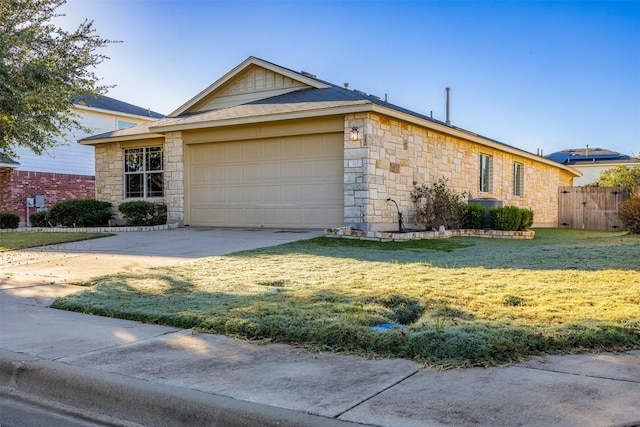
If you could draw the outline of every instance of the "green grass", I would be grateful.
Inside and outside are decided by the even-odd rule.
[[[438,366],[489,366],[523,360],[535,354],[592,351],[621,351],[640,348],[640,237],[624,234],[538,229],[535,241],[469,238],[388,243],[321,238],[223,256],[205,258],[168,267],[95,278],[88,289],[55,301],[54,307],[268,341],[290,343],[316,350],[342,351],[372,357],[403,357]],[[404,324],[404,328],[379,332],[370,327],[389,322]]]
[[[0,233],[0,252],[30,248],[72,242],[110,236],[113,234],[101,233],[86,233],[64,232],[17,232],[13,233]]]

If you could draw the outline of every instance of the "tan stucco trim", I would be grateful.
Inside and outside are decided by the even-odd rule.
[[[287,69],[278,66],[255,57],[249,57],[244,61],[205,89],[192,98],[176,110],[169,114],[168,117],[175,117],[184,113],[208,96],[220,87],[250,66],[255,65],[280,74],[297,81],[315,88],[327,88],[331,86],[323,83],[315,79],[309,78]]]
[[[370,104],[361,105],[352,105],[344,107],[338,107],[291,112],[258,116],[251,116],[221,120],[204,121],[186,124],[180,122],[171,125],[150,126],[150,130],[157,132],[182,131],[202,129],[229,126],[276,121],[310,118],[334,115],[340,115],[371,111]]]

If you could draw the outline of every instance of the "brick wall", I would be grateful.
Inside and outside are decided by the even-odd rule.
[[[11,181],[11,176],[12,168],[0,168],[0,211],[10,211],[11,207],[11,187],[10,183]]]
[[[9,185],[10,195],[5,198],[5,189],[0,194],[0,209],[14,213],[20,216],[21,222],[26,222],[26,198],[44,195],[46,210],[55,203],[63,200],[95,197],[95,178],[91,176],[13,170],[10,175]],[[0,170],[0,183],[4,183],[2,174]]]

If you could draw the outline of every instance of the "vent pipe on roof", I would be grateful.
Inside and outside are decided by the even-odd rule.
[[[446,124],[447,126],[451,126],[450,115],[450,89],[448,86],[446,89]]]
[[[345,89],[348,89],[349,87],[349,83],[346,82],[343,84]]]

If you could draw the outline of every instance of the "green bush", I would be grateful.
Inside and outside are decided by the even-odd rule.
[[[470,229],[479,229],[483,228],[484,218],[484,214],[485,210],[484,207],[478,204],[467,204],[462,210],[462,216],[463,228]]]
[[[514,231],[518,230],[522,221],[522,214],[520,209],[514,206],[506,206],[504,207],[493,207],[489,209],[489,219],[492,227],[498,230],[503,230]]]
[[[49,211],[44,211],[36,212],[30,216],[30,223],[32,227],[50,227],[51,225],[49,218]]]
[[[621,221],[631,232],[636,234],[640,234],[640,196],[635,196],[620,203],[619,207],[618,216]]]
[[[69,227],[99,226],[108,225],[108,220],[112,218],[112,204],[108,202],[100,201],[93,199],[74,199],[57,202],[51,207],[49,216],[51,224]]]
[[[533,210],[529,209],[521,209],[522,217],[521,223],[519,229],[517,230],[526,230],[530,228],[533,224],[534,217],[534,213]]]
[[[20,219],[18,215],[8,212],[0,212],[0,229],[18,228]]]
[[[136,226],[146,225],[146,226],[167,224],[167,209],[165,204],[161,204],[142,201],[131,201],[129,202],[125,202],[119,205],[118,210],[122,213],[127,225]]]
[[[467,195],[465,192],[458,193],[447,187],[446,180],[440,179],[431,186],[423,185],[415,185],[414,189],[411,193],[411,198],[416,208],[415,221],[426,229],[437,229],[441,226],[445,226],[445,228],[460,228],[463,223],[462,219],[466,204],[465,200]]]
[[[494,207],[489,209],[489,220],[492,227],[498,230],[516,231],[529,229],[533,223],[534,214],[532,210],[528,209],[522,209],[515,206],[506,206],[504,207]]]

